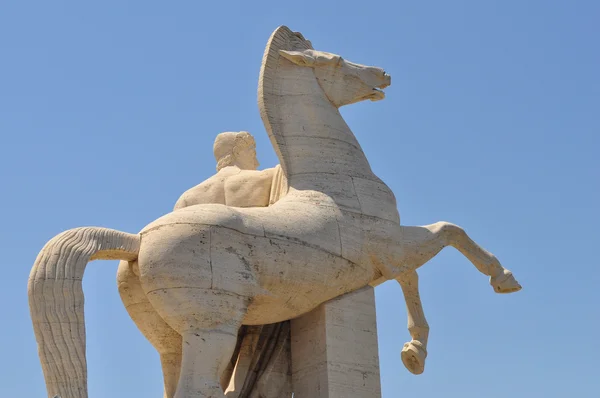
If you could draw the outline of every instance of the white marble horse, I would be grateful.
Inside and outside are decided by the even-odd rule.
[[[504,293],[519,290],[520,286],[495,257],[474,243],[460,227],[444,222],[422,227],[401,227],[394,194],[373,172],[355,137],[339,113],[338,107],[367,99],[378,100],[385,96],[381,90],[390,84],[390,77],[381,69],[351,63],[336,55],[313,50],[310,41],[282,26],[272,34],[264,54],[259,85],[260,113],[289,184],[288,193],[272,206],[261,208],[239,208],[222,205],[195,205],[164,215],[135,234],[97,227],[76,228],[57,235],[41,251],[33,267],[28,286],[32,318],[49,397],[87,398],[87,384],[82,279],[87,262],[98,259],[118,259],[132,261],[142,287],[153,309],[182,337],[182,360],[175,398],[224,397],[219,379],[235,347],[240,326],[275,323],[303,315],[329,299],[394,278],[400,283],[406,298],[412,340],[403,348],[403,362],[414,373],[423,372],[428,332],[419,297],[416,270],[448,244],[457,248],[484,274],[489,276],[495,292]]]

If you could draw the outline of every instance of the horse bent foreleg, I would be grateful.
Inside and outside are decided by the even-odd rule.
[[[463,229],[453,224],[444,221],[421,227],[403,227],[403,237],[406,265],[416,269],[431,259],[444,247],[451,246],[455,248],[471,261],[474,266],[483,274],[490,277],[490,282],[497,293],[509,293],[518,291],[522,288],[513,276],[511,272],[503,267],[495,256],[481,247],[469,237]]]
[[[445,237],[449,244],[455,248],[471,261],[476,268],[482,273],[490,277],[490,283],[493,287],[495,292],[500,293],[511,293],[521,290],[520,284],[516,281],[511,272],[503,267],[495,256],[484,249],[471,239],[463,229],[455,225],[448,223],[444,223]]]
[[[425,360],[427,356],[427,350],[426,350],[429,331],[429,327],[424,314],[420,297],[418,283],[418,273],[414,270],[407,273],[400,275],[397,280],[401,286],[404,296],[406,304],[408,317],[408,328],[412,341],[405,343],[401,355],[402,360],[406,368],[413,374],[421,374],[424,370]]]

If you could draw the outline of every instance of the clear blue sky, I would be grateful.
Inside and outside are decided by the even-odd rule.
[[[317,49],[334,52],[356,62],[384,67],[394,78],[385,101],[344,107],[343,113],[371,161],[373,169],[396,193],[403,224],[427,224],[441,220],[457,223],[515,273],[525,290],[510,296],[494,295],[485,277],[454,249],[447,249],[420,270],[422,297],[431,331],[426,373],[415,377],[403,368],[399,351],[409,337],[402,293],[394,281],[376,288],[382,385],[384,398],[418,397],[598,397],[600,361],[600,262],[598,258],[600,210],[600,54],[598,50],[600,3],[596,1],[345,1],[343,8],[330,1],[201,1],[93,1],[4,1],[0,7],[0,136],[2,289],[3,317],[0,345],[0,396],[26,398],[46,396],[29,315],[26,290],[28,274],[39,249],[55,234],[75,226],[98,225],[133,232],[170,210],[180,193],[213,174],[212,141],[218,132],[247,130],[256,135],[261,168],[278,163],[259,117],[256,100],[257,81],[263,49],[270,34],[281,23],[304,33]],[[116,291],[116,262],[93,262],[85,274],[90,397],[163,397],[158,357],[127,316]]]

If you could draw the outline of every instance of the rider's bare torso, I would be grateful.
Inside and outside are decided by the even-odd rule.
[[[229,166],[221,169],[218,173],[183,193],[176,203],[174,210],[200,204],[222,204],[237,207],[264,207],[268,206],[273,176],[276,168],[271,168],[263,170],[243,170],[236,166]]]

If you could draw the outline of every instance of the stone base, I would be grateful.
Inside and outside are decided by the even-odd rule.
[[[321,305],[310,313],[291,321],[292,383],[295,398],[381,398],[381,393],[374,289],[369,286],[360,290],[343,296]]]

